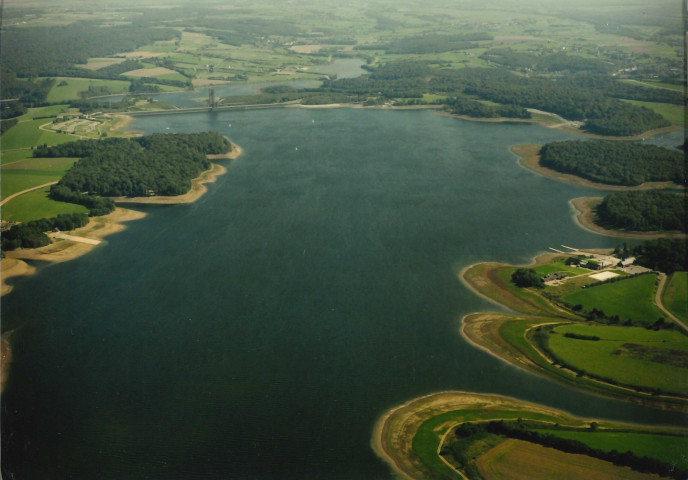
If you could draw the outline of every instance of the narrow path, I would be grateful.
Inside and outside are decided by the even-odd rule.
[[[655,302],[657,306],[675,322],[683,328],[683,329],[688,331],[688,326],[685,324],[666,308],[665,307],[662,302],[662,297],[667,281],[667,275],[663,273],[659,274],[659,280],[660,280],[655,296]]]
[[[5,204],[12,199],[16,197],[34,190],[36,190],[49,186],[53,185],[58,183],[58,181],[54,181],[45,184],[29,188],[19,192],[15,193],[0,201],[0,206],[4,205]]]
[[[99,245],[101,242],[101,240],[94,239],[72,235],[60,232],[56,232],[49,235],[51,238],[55,238],[73,241],[75,242],[88,244],[91,245]]]

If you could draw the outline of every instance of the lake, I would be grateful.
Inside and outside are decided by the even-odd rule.
[[[373,423],[385,410],[417,396],[447,389],[504,394],[560,408],[578,415],[658,424],[684,422],[685,417],[579,393],[510,366],[465,343],[458,332],[461,317],[476,310],[497,308],[469,292],[456,277],[461,268],[480,260],[523,263],[552,246],[612,247],[619,241],[590,233],[575,225],[567,200],[595,192],[548,180],[518,166],[508,147],[518,143],[541,143],[573,137],[536,125],[478,123],[443,117],[427,110],[289,109],[140,117],[130,127],[150,133],[218,130],[245,150],[196,204],[140,207],[149,214],[90,253],[71,262],[41,267],[37,275],[17,281],[15,290],[2,301],[3,329],[21,325],[13,337],[13,365],[2,401],[3,472],[7,479],[95,479],[390,479],[389,469],[373,455],[369,445]]]

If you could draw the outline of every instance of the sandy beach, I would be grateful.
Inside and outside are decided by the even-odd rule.
[[[87,242],[61,239],[57,239],[52,244],[34,249],[19,249],[11,251],[5,253],[6,257],[2,259],[1,268],[2,295],[9,293],[12,287],[6,283],[11,278],[21,275],[31,275],[37,270],[25,262],[28,261],[62,262],[71,260],[89,252],[98,245],[94,242]],[[74,236],[92,240],[101,240],[106,236],[120,231],[127,227],[122,223],[142,218],[146,215],[141,212],[119,208],[105,216],[91,218],[87,225],[68,233]]]

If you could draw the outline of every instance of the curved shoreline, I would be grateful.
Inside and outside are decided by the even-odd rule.
[[[576,223],[582,228],[596,234],[620,238],[643,239],[670,238],[688,238],[688,234],[676,231],[662,232],[641,232],[633,231],[613,230],[607,229],[598,225],[594,222],[594,207],[602,201],[602,197],[579,197],[569,200],[569,204],[575,212],[573,216]]]
[[[447,435],[455,427],[468,419],[464,418],[461,411],[479,408],[496,410],[493,418],[488,418],[484,421],[504,419],[500,411],[523,413],[523,417],[527,418],[529,414],[549,416],[559,424],[581,427],[595,421],[603,428],[614,428],[636,426],[652,431],[670,431],[674,433],[682,433],[686,430],[679,427],[655,427],[630,423],[578,417],[566,411],[531,402],[497,394],[456,391],[451,390],[426,395],[410,400],[388,410],[377,419],[371,438],[371,446],[377,456],[383,460],[397,477],[413,480],[425,479],[432,475],[413,451],[413,439],[421,425],[427,420],[436,415],[456,411],[456,418],[447,422],[435,430],[439,444],[438,451]],[[457,472],[453,466],[446,466]]]

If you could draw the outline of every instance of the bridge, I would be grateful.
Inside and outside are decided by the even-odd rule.
[[[185,108],[162,110],[137,111],[117,112],[116,115],[126,115],[136,117],[160,115],[179,114],[212,112],[225,111],[252,110],[274,108],[282,108],[294,105],[293,103],[284,103],[276,104],[260,104],[238,105],[221,105],[213,107],[207,107]]]

